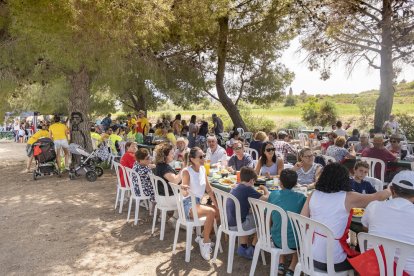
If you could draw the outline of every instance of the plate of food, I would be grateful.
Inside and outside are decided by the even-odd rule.
[[[220,179],[219,182],[220,184],[225,185],[231,185],[235,183],[234,181],[228,178],[222,178],[224,179]]]
[[[353,216],[356,217],[362,217],[364,214],[364,208],[353,208]]]

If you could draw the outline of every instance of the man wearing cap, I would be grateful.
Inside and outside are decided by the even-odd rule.
[[[284,131],[280,131],[278,134],[278,139],[273,143],[275,147],[277,153],[282,154],[284,159],[284,163],[287,163],[287,157],[289,153],[292,154],[297,154],[296,150],[287,142],[286,143],[285,138],[289,135]]]
[[[145,116],[145,112],[142,110],[141,109],[138,113],[138,118],[136,121],[136,131],[137,133],[141,133],[145,136],[148,134],[149,130],[149,124],[148,120]]]
[[[361,153],[365,148],[372,148],[373,146],[373,144],[369,142],[369,134],[365,133],[362,133],[359,138],[359,142],[355,144],[355,150],[357,153]]]
[[[414,171],[402,171],[395,175],[390,185],[390,189],[392,194],[392,199],[387,201],[373,201],[367,206],[361,221],[364,227],[368,228],[368,233],[379,236],[412,244],[414,244],[414,237],[413,233],[414,225]],[[414,256],[410,256],[407,260],[404,270],[411,275],[414,275]]]
[[[176,139],[176,149],[174,153],[174,160],[177,161],[184,161],[184,159],[185,153],[190,151],[190,149],[188,147],[188,140],[183,137],[180,137]]]
[[[207,146],[208,146],[206,154],[206,158],[208,161],[209,159],[211,164],[215,164],[223,160],[227,160],[227,156],[226,151],[225,149],[218,145],[218,141],[216,137],[212,135],[207,137]]]
[[[384,147],[384,139],[382,134],[376,134],[373,139],[373,147],[371,148],[366,148],[362,151],[361,156],[364,157],[376,158],[381,160],[385,162],[387,165],[387,162],[392,162],[397,160],[396,156]],[[381,179],[380,174],[380,170],[381,170],[380,166],[376,166],[375,171],[375,176],[376,178]]]

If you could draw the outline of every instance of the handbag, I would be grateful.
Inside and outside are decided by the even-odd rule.
[[[361,254],[357,256],[352,258],[348,258],[349,262],[356,271],[362,276],[376,276],[380,275],[380,271],[378,261],[376,254],[374,249],[370,249]],[[385,255],[384,250],[382,245],[378,247],[382,256],[382,260],[385,260]],[[396,271],[396,264],[394,260],[394,275]],[[403,271],[403,276],[409,276],[409,274]],[[384,263],[385,272],[387,270],[385,261]]]

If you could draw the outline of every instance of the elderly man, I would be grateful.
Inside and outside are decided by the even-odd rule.
[[[366,148],[362,151],[361,156],[364,157],[376,158],[381,160],[385,162],[387,165],[387,162],[396,161],[396,156],[389,151],[389,150],[384,147],[384,139],[382,134],[376,134],[373,139],[373,147],[371,148]],[[381,178],[380,175],[380,166],[376,166],[375,171],[375,177],[379,179]]]
[[[177,161],[183,162],[184,161],[185,153],[189,152],[190,150],[188,147],[188,140],[183,137],[180,137],[176,139],[176,149],[174,153],[174,160]]]
[[[287,158],[288,154],[292,154],[296,155],[298,153],[297,152],[289,143],[285,141],[285,138],[289,136],[288,135],[285,131],[280,131],[278,134],[278,139],[273,143],[275,147],[277,153],[282,155],[284,159],[284,163],[287,163]]]
[[[368,148],[372,148],[373,146],[373,144],[369,142],[369,134],[365,133],[362,133],[359,138],[359,142],[355,144],[355,150],[357,153],[361,153],[364,149]]]
[[[206,159],[209,160],[212,165],[216,164],[227,157],[225,149],[218,145],[218,141],[216,137],[212,135],[207,137],[207,146],[208,146],[206,154]]]
[[[368,233],[395,240],[397,240],[412,244],[414,243],[414,236],[412,232],[414,225],[414,172],[410,171],[401,171],[393,178],[390,187],[392,195],[392,199],[385,201],[373,201],[367,206],[361,221],[364,227],[368,228]],[[414,257],[412,256],[407,259],[404,270],[404,271],[414,276]]]

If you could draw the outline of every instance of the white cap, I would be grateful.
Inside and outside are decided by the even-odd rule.
[[[414,190],[414,171],[404,170],[395,175],[393,179],[392,180],[392,185],[395,185],[405,189],[412,190]]]

